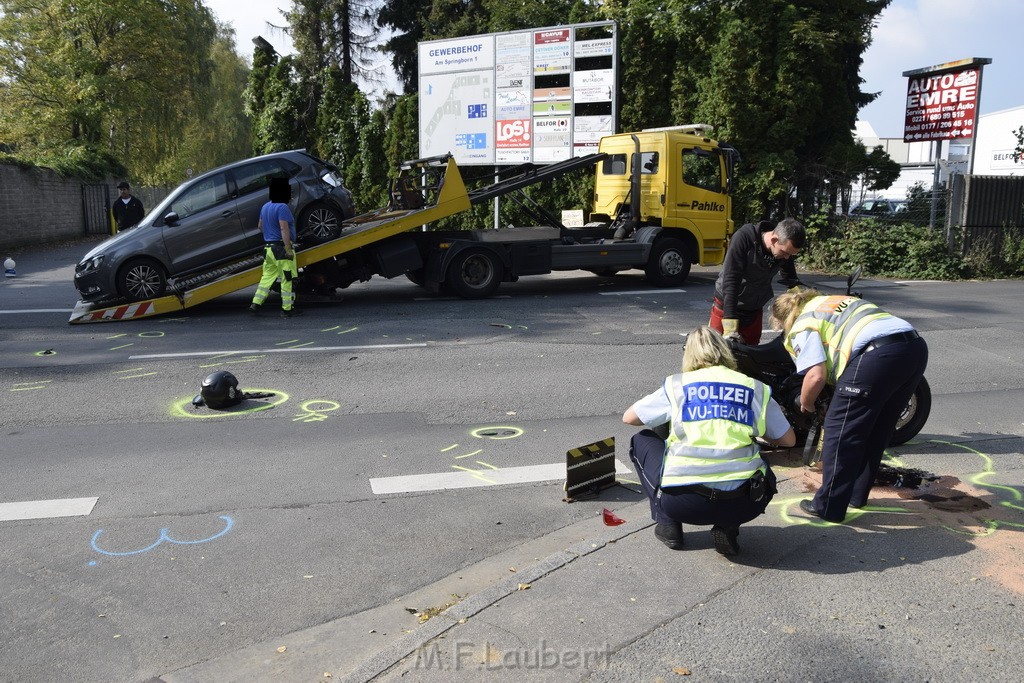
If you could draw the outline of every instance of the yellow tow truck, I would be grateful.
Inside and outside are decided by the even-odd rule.
[[[599,144],[598,152],[547,166],[519,166],[499,172],[496,182],[474,189],[468,189],[451,155],[405,162],[390,190],[388,206],[344,221],[338,238],[297,252],[301,286],[307,291],[329,293],[377,275],[389,278],[403,275],[432,291],[444,288],[464,298],[491,297],[502,283],[516,281],[519,277],[565,270],[585,270],[604,275],[639,267],[654,286],[675,287],[686,281],[692,264],[720,265],[733,229],[731,198],[734,165],[740,156],[732,145],[709,138],[710,127],[698,124],[606,136]],[[585,224],[570,228],[550,212],[528,200],[517,201],[536,221],[536,225],[455,231],[416,229],[467,210],[472,206],[506,196],[515,199],[524,189],[587,166],[595,169],[594,199]],[[71,315],[70,323],[126,320],[179,311],[255,284],[261,279],[261,254],[168,282],[168,295],[150,300],[100,304],[79,302]]]

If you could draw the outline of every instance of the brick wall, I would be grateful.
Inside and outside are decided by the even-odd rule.
[[[85,224],[82,201],[82,182],[75,178],[63,178],[46,168],[23,168],[9,164],[0,163],[0,248],[4,248],[47,243],[85,236]]]

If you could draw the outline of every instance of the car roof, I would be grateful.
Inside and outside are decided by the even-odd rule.
[[[241,164],[267,159],[280,158],[298,155],[302,155],[311,160],[317,160],[305,148],[295,149],[265,154],[254,157],[245,158],[209,170],[192,178],[187,179],[185,182],[196,180],[233,168]]]

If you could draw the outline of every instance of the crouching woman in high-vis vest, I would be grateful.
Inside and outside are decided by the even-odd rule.
[[[766,385],[736,371],[736,362],[727,343],[719,333],[707,327],[698,327],[687,336],[681,373],[667,377],[660,388],[634,404],[622,415],[625,424],[649,427],[632,437],[630,454],[650,503],[656,538],[676,551],[684,547],[682,524],[710,525],[716,551],[724,555],[737,554],[739,526],[762,514],[776,491],[776,477],[762,456],[754,437],[785,448],[795,445],[795,434]],[[668,440],[662,440],[651,428],[669,424]]]

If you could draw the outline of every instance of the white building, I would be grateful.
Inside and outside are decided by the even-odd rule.
[[[879,138],[867,121],[857,121],[855,135],[868,149],[880,146],[903,167],[902,173],[890,188],[876,192],[865,189],[862,184],[853,186],[852,200],[854,204],[863,199],[879,197],[893,199],[905,199],[909,188],[919,183],[928,189],[934,181],[936,168],[935,152],[938,145],[934,142],[904,142],[902,138]],[[977,175],[1024,175],[1024,159],[1013,156],[1017,141],[1014,132],[1024,125],[1024,105],[979,116],[975,128],[977,134],[973,173]],[[951,172],[967,174],[969,170],[970,138],[956,141],[943,141],[938,161],[939,184],[944,186]]]

